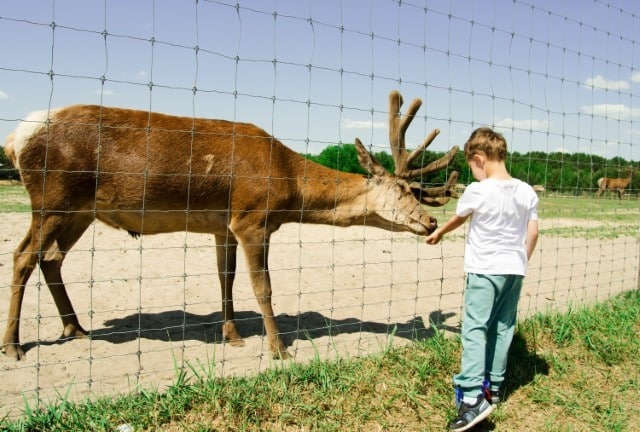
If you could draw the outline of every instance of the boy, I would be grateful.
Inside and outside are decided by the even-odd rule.
[[[459,414],[448,426],[451,431],[461,432],[471,428],[486,418],[493,410],[499,399],[499,390],[505,375],[508,351],[513,337],[517,312],[517,305],[528,260],[533,252],[538,238],[537,208],[538,198],[531,186],[510,176],[505,165],[507,145],[503,136],[489,128],[479,128],[472,133],[464,148],[465,157],[477,182],[470,184],[458,201],[455,215],[425,239],[428,244],[435,245],[442,239],[443,235],[461,226],[471,216],[471,220],[465,248],[464,270],[467,274],[466,281],[464,314],[461,337],[463,350],[460,373],[453,377]]]

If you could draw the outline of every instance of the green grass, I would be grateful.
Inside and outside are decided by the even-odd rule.
[[[538,212],[540,223],[540,236],[554,236],[568,238],[614,238],[627,236],[637,237],[640,230],[640,200],[635,198],[622,200],[605,198],[598,201],[591,196],[583,197],[546,196],[539,199]],[[440,222],[444,222],[455,213],[455,200],[443,207],[430,210]],[[463,236],[463,231],[456,231],[448,236]]]
[[[594,238],[613,238],[626,236],[637,237],[640,229],[640,199],[629,199],[621,200],[604,198],[598,201],[591,197],[543,197],[540,201],[538,210],[542,223],[541,235],[567,237]]]
[[[30,211],[30,202],[25,188],[21,184],[9,185],[0,184],[0,212],[26,212]]]
[[[40,410],[27,410],[22,419],[0,422],[0,429],[11,431],[113,431],[120,424],[129,424],[137,430],[192,431],[379,431],[443,431],[454,412],[450,379],[457,370],[460,356],[460,338],[446,336],[437,330],[433,337],[402,348],[388,348],[381,354],[363,358],[325,362],[316,359],[307,364],[288,363],[253,377],[214,378],[215,373],[206,365],[192,366],[183,371],[176,369],[176,383],[165,392],[146,390],[137,394],[77,403],[67,402],[64,397],[55,404]],[[504,401],[486,422],[474,430],[523,431],[635,431],[640,420],[640,291],[626,293],[594,306],[564,313],[538,314],[519,324],[511,349]]]

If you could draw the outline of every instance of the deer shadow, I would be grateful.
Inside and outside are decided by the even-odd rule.
[[[222,343],[221,337],[223,317],[221,312],[200,315],[178,310],[153,313],[131,314],[121,318],[111,319],[104,322],[104,327],[94,329],[89,333],[92,339],[118,344],[130,342],[140,338],[169,342],[184,340],[193,340],[205,343]],[[295,340],[311,340],[322,337],[363,332],[368,333],[389,335],[415,341],[428,339],[441,330],[457,333],[460,328],[444,324],[446,320],[455,314],[437,310],[430,313],[427,321],[418,316],[405,322],[397,323],[384,323],[372,321],[365,321],[355,318],[337,319],[329,317],[317,312],[306,312],[296,315],[282,314],[276,317],[281,338],[286,347],[290,347]],[[262,315],[252,311],[236,311],[235,321],[243,338],[265,335]],[[23,348],[25,352],[37,345],[45,346],[63,344],[71,338],[61,337],[56,340],[24,343]]]

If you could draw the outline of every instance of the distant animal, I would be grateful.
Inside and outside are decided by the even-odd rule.
[[[638,168],[631,168],[627,177],[621,178],[613,178],[603,177],[597,180],[598,190],[596,193],[596,197],[598,200],[603,192],[607,190],[612,191],[616,191],[620,200],[622,199],[623,194],[625,190],[630,184],[633,178],[633,176],[638,170]]]
[[[390,174],[356,137],[355,142],[359,163],[370,175],[351,174],[333,170],[307,160],[255,125],[221,120],[181,117],[143,111],[100,106],[80,105],[31,113],[7,139],[7,153],[16,167],[29,194],[32,210],[31,226],[15,251],[9,311],[2,347],[7,356],[19,360],[25,355],[19,339],[21,308],[26,284],[35,267],[39,265],[61,317],[64,337],[82,337],[88,335],[79,322],[62,280],[61,269],[65,256],[95,219],[135,236],[182,231],[214,234],[216,244],[217,264],[222,296],[222,337],[232,345],[244,345],[235,323],[232,291],[236,269],[236,255],[238,244],[244,249],[252,287],[262,314],[269,346],[274,357],[286,358],[288,354],[279,335],[271,300],[272,292],[268,266],[269,238],[283,223],[314,223],[341,226],[362,225],[426,235],[436,230],[437,222],[422,205],[440,206],[456,195],[453,189],[459,174],[452,172],[447,183],[441,187],[425,188],[411,180],[446,168],[458,150],[456,145],[444,156],[424,167],[411,165],[440,132],[436,129],[410,154],[405,148],[405,133],[421,104],[419,99],[414,100],[403,117],[400,112],[402,96],[393,90],[389,97],[389,138],[396,171]]]

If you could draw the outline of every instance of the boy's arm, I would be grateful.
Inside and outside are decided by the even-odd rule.
[[[525,242],[525,245],[527,249],[527,256],[529,260],[534,251],[538,238],[538,220],[530,220],[527,225],[527,230]]]
[[[453,216],[433,233],[426,237],[426,243],[433,245],[437,244],[442,239],[443,235],[449,232],[454,230],[463,224],[469,218],[470,214],[463,217],[456,215]]]

